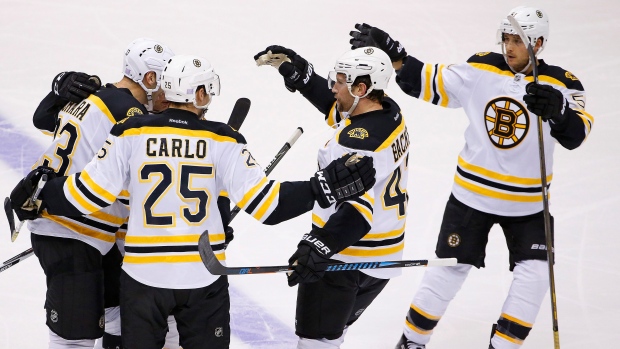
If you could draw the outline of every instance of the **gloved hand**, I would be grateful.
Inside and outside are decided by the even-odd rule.
[[[400,60],[407,56],[406,50],[401,44],[390,37],[389,34],[380,29],[364,23],[365,24],[356,24],[355,27],[358,31],[352,31],[348,34],[353,38],[349,41],[353,49],[369,46],[377,47],[388,54],[392,62],[395,62]]]
[[[52,168],[41,166],[31,172],[17,184],[10,194],[11,206],[21,221],[36,219],[44,208],[41,200],[37,200],[33,203],[31,199],[43,174],[47,175],[48,180],[55,178],[56,174]]]
[[[61,72],[53,79],[52,86],[52,91],[58,96],[71,102],[78,103],[97,91],[101,86],[101,81],[99,77],[95,75],[90,75],[79,72]]]
[[[270,65],[278,69],[279,73],[284,77],[285,86],[289,91],[294,92],[297,90],[303,90],[308,87],[311,79],[314,74],[314,70],[312,64],[308,63],[305,59],[298,55],[293,50],[277,45],[267,46],[266,49],[256,54],[254,58],[258,66],[265,65]]]
[[[541,117],[545,121],[551,120],[556,124],[562,123],[567,118],[564,114],[565,108],[568,108],[568,103],[561,92],[551,86],[531,82],[526,85],[526,95],[524,95],[523,99],[526,104],[529,111]]]
[[[292,287],[300,283],[308,283],[315,282],[322,278],[329,263],[329,258],[335,254],[335,250],[329,247],[318,234],[321,229],[314,229],[309,233],[304,235],[302,239],[299,243],[296,251],[289,259],[289,264],[294,270],[288,276],[288,285]]]
[[[226,249],[231,241],[234,239],[234,231],[232,227],[228,226],[225,229],[225,239],[224,248]]]
[[[337,204],[362,195],[376,183],[376,171],[373,166],[373,158],[371,157],[357,155],[356,153],[349,153],[338,159],[333,161],[323,169],[316,172],[314,176],[310,179],[312,190],[320,207],[327,208],[333,204]]]

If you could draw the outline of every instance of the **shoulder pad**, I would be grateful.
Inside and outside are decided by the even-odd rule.
[[[467,61],[467,63],[478,63],[491,65],[499,69],[504,70],[510,70],[502,54],[497,53],[493,52],[480,52],[471,56]]]
[[[367,113],[350,118],[351,123],[343,129],[338,136],[338,143],[348,148],[371,151],[374,151],[382,145],[404,121],[400,108],[392,99],[386,96],[382,104],[384,109]]]
[[[104,107],[108,109],[114,119],[118,122],[131,116],[148,114],[148,112],[144,106],[133,97],[128,89],[110,88],[103,88],[88,98],[96,104],[102,103]]]
[[[116,124],[112,129],[111,133],[118,137],[128,130],[142,128],[158,128],[167,127],[184,130],[201,132],[204,131],[212,135],[217,136],[226,137],[229,141],[233,140],[237,143],[246,144],[245,138],[239,133],[226,124],[219,122],[198,119],[196,115],[188,111],[170,108],[159,114],[153,114],[141,116],[130,117]]]
[[[569,89],[583,91],[584,89],[579,79],[574,75],[570,72],[560,67],[556,66],[548,65],[543,62],[540,66],[539,71],[539,78],[547,76],[558,81]]]

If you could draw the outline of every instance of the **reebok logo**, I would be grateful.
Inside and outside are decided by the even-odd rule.
[[[308,234],[304,234],[302,238],[302,240],[304,240],[315,246],[319,252],[325,255],[331,254],[331,250],[321,241],[317,238],[309,235]]]
[[[531,247],[532,250],[547,250],[547,249],[546,245],[537,244],[533,244]]]

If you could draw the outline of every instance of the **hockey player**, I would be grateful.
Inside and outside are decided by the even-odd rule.
[[[259,65],[268,64],[274,66],[284,78],[285,86],[292,92],[297,90],[323,114],[328,125],[333,128],[332,135],[318,152],[318,164],[321,169],[342,154],[353,151],[373,158],[377,172],[377,184],[363,196],[329,208],[314,206],[312,218],[312,230],[303,236],[289,262],[296,270],[287,278],[290,286],[298,285],[295,333],[300,337],[297,348],[304,349],[339,348],[344,339],[347,327],[353,324],[383,289],[391,277],[400,275],[400,269],[324,272],[329,260],[348,262],[364,262],[401,259],[404,242],[404,233],[406,220],[409,137],[399,106],[383,93],[393,72],[389,57],[381,50],[370,47],[352,50],[339,57],[327,80],[315,73],[312,65],[292,50],[279,46],[270,46],[253,57]]]
[[[585,91],[580,81],[571,73],[559,67],[549,65],[542,60],[530,61],[526,46],[505,17],[498,31],[498,40],[503,54],[484,52],[474,54],[466,63],[451,65],[426,64],[407,54],[403,46],[382,30],[365,24],[356,26],[357,31],[351,31],[353,47],[371,45],[384,49],[390,56],[397,71],[396,81],[405,93],[436,105],[451,108],[463,108],[470,122],[465,134],[466,145],[459,155],[453,188],[445,210],[436,248],[437,257],[458,257],[459,265],[452,267],[427,269],[406,317],[403,336],[397,345],[398,349],[424,348],[429,341],[435,327],[465,280],[472,267],[484,267],[485,249],[491,227],[496,223],[502,227],[510,254],[510,269],[513,273],[513,281],[497,322],[493,327],[490,349],[519,348],[531,330],[549,284],[546,246],[541,188],[537,118],[543,117],[544,148],[548,184],[552,179],[554,142],[570,150],[578,147],[585,140],[593,124],[593,117],[585,111]],[[510,11],[527,35],[537,56],[544,50],[549,37],[549,18],[540,8],[518,7]],[[538,66],[539,84],[533,83],[532,71],[534,63]]]
[[[115,319],[120,319],[118,295],[121,255],[114,242],[118,231],[122,231],[127,212],[120,203],[116,203],[107,209],[92,215],[77,217],[52,216],[45,214],[29,223],[33,248],[46,275],[48,288],[45,305],[47,324],[50,329],[50,348],[92,348],[96,338],[103,337],[103,349],[120,347],[120,325]],[[101,91],[99,78],[82,73],[62,72],[54,78],[51,91],[42,101],[34,114],[33,121],[36,127],[54,136],[54,140],[34,166],[42,165],[51,168],[50,176],[66,175],[78,172],[90,161],[105,141],[113,124],[130,116],[147,114],[144,104],[149,104],[149,95],[155,108],[165,108],[163,92],[157,92],[162,69],[166,62],[173,54],[166,46],[150,39],[138,39],[130,44],[125,52],[123,78],[117,84],[107,84]],[[19,218],[36,218],[32,216]]]
[[[230,342],[228,283],[226,277],[211,275],[202,264],[197,249],[198,237],[205,229],[209,231],[214,250],[220,259],[225,261],[223,224],[213,196],[225,190],[235,203],[258,220],[266,224],[274,224],[309,211],[316,199],[323,208],[362,195],[375,181],[372,157],[346,156],[334,161],[306,182],[279,182],[267,179],[247,148],[243,136],[222,123],[203,120],[203,116],[214,96],[219,95],[219,78],[207,60],[194,56],[174,56],[163,71],[162,83],[170,108],[160,114],[136,118],[129,118],[113,127],[105,144],[82,172],[49,181],[40,194],[44,215],[67,215],[92,214],[114,202],[127,182],[130,193],[130,213],[121,278],[121,322],[124,348],[161,348],[164,343],[168,315],[173,314],[177,320],[181,346],[185,349],[208,348],[228,348]],[[12,192],[14,210],[23,211],[21,205],[37,183],[43,167],[32,171]],[[341,192],[342,197],[331,194]]]

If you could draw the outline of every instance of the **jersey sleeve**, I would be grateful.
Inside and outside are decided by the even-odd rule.
[[[466,72],[465,65],[456,65],[434,64],[424,63],[411,56],[407,56],[401,69],[397,72],[396,81],[402,91],[411,96],[443,107],[452,108],[458,108],[462,106],[459,100],[459,92],[464,84],[464,76]]]
[[[57,96],[51,91],[40,103],[33,115],[33,125],[42,132],[47,135],[52,135],[55,130],[57,123],[58,114],[67,103],[67,101]]]
[[[311,190],[309,182],[280,182],[268,179],[261,168],[256,162],[247,148],[244,144],[235,144],[222,158],[222,164],[219,177],[230,198],[238,206],[260,222],[267,224],[276,224],[282,221],[290,219],[310,210],[314,201],[314,197]]]
[[[127,162],[122,159],[127,156],[124,152],[126,139],[110,135],[99,152],[85,167],[82,171],[66,177],[61,181],[51,181],[44,187],[43,192],[49,214],[76,216],[76,209],[80,214],[88,215],[112,204],[124,189],[124,184],[128,177],[128,169]]]

